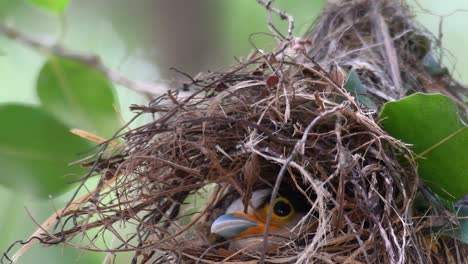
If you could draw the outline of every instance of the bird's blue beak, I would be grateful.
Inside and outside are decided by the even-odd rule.
[[[250,228],[257,226],[258,222],[255,221],[246,217],[244,217],[240,214],[224,214],[219,217],[215,220],[211,226],[211,233],[216,234],[225,238],[229,238],[236,237],[244,231]]]

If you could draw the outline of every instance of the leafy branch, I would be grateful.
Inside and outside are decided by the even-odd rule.
[[[146,95],[149,97],[162,94],[166,92],[166,86],[159,84],[152,84],[139,81],[133,80],[118,72],[106,66],[102,61],[100,57],[94,54],[86,53],[80,53],[69,49],[58,43],[49,43],[43,40],[36,39],[7,25],[0,24],[0,34],[1,34],[8,38],[16,41],[24,45],[42,52],[74,60],[93,68],[100,72],[110,80],[115,83],[123,86],[129,89]]]

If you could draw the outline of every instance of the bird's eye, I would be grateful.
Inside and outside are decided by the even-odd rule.
[[[282,197],[278,197],[277,199],[276,197],[273,207],[273,214],[277,217],[281,219],[287,219],[293,216],[295,211],[291,203],[286,199]]]
[[[286,203],[282,201],[278,201],[274,206],[274,213],[279,216],[284,217],[288,215],[291,211],[291,207]]]

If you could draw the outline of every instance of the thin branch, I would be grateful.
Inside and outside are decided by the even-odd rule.
[[[267,17],[267,21],[268,27],[270,31],[278,42],[279,45],[281,42],[281,40],[291,41],[293,38],[294,21],[293,17],[284,11],[272,6],[273,1],[275,0],[257,0],[258,3],[264,6],[267,11],[269,12]],[[288,25],[287,36],[285,37],[281,34],[279,30],[275,27],[272,21],[272,13],[274,13],[278,15],[282,20],[288,20]]]
[[[100,72],[113,82],[136,92],[148,95],[159,95],[165,93],[167,90],[165,86],[160,84],[152,84],[134,80],[132,80],[120,73],[104,65],[100,57],[94,54],[85,53],[81,53],[70,50],[58,43],[48,43],[42,40],[34,38],[11,27],[1,24],[0,25],[0,33],[6,37],[31,48],[54,55],[78,61],[91,67]]]

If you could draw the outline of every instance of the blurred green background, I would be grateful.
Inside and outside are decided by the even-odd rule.
[[[168,69],[174,67],[193,75],[200,71],[216,68],[234,62],[234,56],[244,56],[253,48],[249,42],[249,34],[257,32],[267,32],[264,9],[253,0],[134,0],[70,0],[63,13],[47,10],[31,3],[40,0],[0,0],[0,23],[9,25],[36,38],[53,43],[57,39],[66,46],[73,50],[98,54],[108,66],[133,79],[164,84],[184,78]],[[54,98],[40,89],[41,79],[48,76],[43,67],[48,59],[46,55],[0,36],[0,103],[14,103],[60,107],[51,103],[45,104]],[[464,0],[441,1],[437,0],[419,0],[411,3],[419,21],[438,36],[441,28],[443,33],[443,45],[452,55],[444,58],[444,63],[450,67],[456,77],[464,83],[468,83],[468,76],[463,74],[468,71],[468,53],[465,48],[468,38],[465,26],[468,21],[468,2]],[[71,192],[50,197],[38,196],[28,189],[16,188],[12,185],[0,185],[0,252],[4,252],[7,247],[16,240],[25,239],[37,228],[26,212],[25,207],[37,221],[41,222],[51,215],[54,209],[62,207],[70,196]],[[104,255],[82,252],[61,246],[49,247],[35,246],[18,263],[78,263],[104,263]],[[296,24],[295,35],[299,36],[306,31],[325,4],[321,0],[279,0],[277,4],[295,17]],[[123,87],[115,86],[115,101],[124,120],[128,121],[132,115],[127,109],[130,104],[147,102],[145,97]],[[256,46],[267,50],[275,47],[272,38],[258,35],[251,38]],[[6,170],[0,165],[0,177],[15,181],[18,177],[13,170]],[[0,114],[0,130],[7,130],[6,125],[25,120],[14,116],[5,121]],[[129,263],[129,255],[117,258],[117,263]],[[27,131],[21,137],[40,137],[33,131]],[[46,144],[62,144],[59,140],[52,140]],[[279,21],[280,29],[286,27]]]

